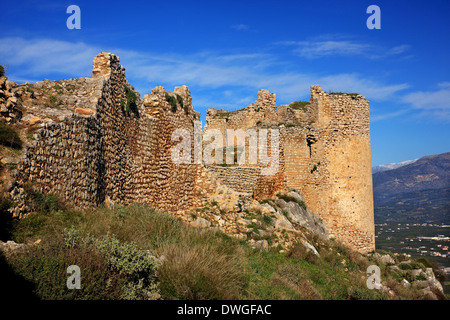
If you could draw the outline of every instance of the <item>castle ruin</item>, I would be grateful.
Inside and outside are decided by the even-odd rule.
[[[142,98],[127,81],[118,57],[109,53],[102,53],[94,58],[92,77],[57,81],[45,80],[33,85],[33,93],[23,92],[20,96],[21,114],[6,118],[13,122],[19,117],[26,127],[33,128],[33,138],[17,166],[14,197],[20,200],[23,195],[20,186],[29,183],[45,194],[56,194],[76,208],[91,209],[103,204],[110,206],[141,202],[171,213],[179,213],[202,205],[215,190],[222,186],[259,200],[270,198],[279,192],[294,189],[302,194],[308,207],[323,219],[332,237],[340,240],[361,252],[369,252],[375,249],[370,139],[369,103],[363,96],[356,94],[326,93],[317,85],[311,87],[311,97],[309,102],[277,106],[275,94],[263,89],[259,91],[256,102],[240,110],[232,111],[208,109],[203,135],[213,129],[221,132],[226,146],[227,130],[276,130],[279,136],[277,171],[273,175],[261,174],[261,165],[245,162],[241,165],[204,164],[193,161],[189,163],[174,163],[170,157],[178,142],[171,137],[175,129],[184,129],[191,133],[191,158],[194,159],[195,127],[201,115],[193,109],[189,88],[185,86],[177,87],[170,93],[158,86]],[[240,156],[248,161],[250,136],[239,140],[233,151],[245,150]],[[27,212],[26,205],[20,202],[13,212],[18,218]]]

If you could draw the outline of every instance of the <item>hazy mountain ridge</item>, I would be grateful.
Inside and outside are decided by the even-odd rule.
[[[449,223],[450,217],[450,152],[441,154],[425,156],[409,164],[390,170],[379,172],[373,174],[373,183],[375,210],[375,219],[380,222],[391,221],[402,221],[419,222],[432,221],[438,223]]]
[[[402,162],[396,163],[391,163],[384,165],[379,165],[372,167],[372,173],[374,174],[380,172],[396,169],[409,164],[416,162],[419,159],[415,159],[413,160],[407,160]]]

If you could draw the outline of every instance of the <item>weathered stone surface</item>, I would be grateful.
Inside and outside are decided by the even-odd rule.
[[[406,288],[410,288],[411,284],[405,279],[404,278],[401,282],[402,287]]]
[[[207,228],[211,226],[211,223],[207,220],[203,218],[198,218],[194,221],[193,221],[191,225],[194,227],[205,228]]]
[[[19,163],[19,159],[11,157],[4,157],[6,158],[2,158],[1,161],[2,164],[17,164]]]
[[[380,262],[381,262],[387,265],[391,265],[395,264],[395,260],[389,255],[383,255],[379,257]]]
[[[311,252],[318,257],[320,257],[320,255],[315,247],[306,241],[302,241],[303,246],[305,246],[307,250]]]
[[[280,209],[286,213],[288,219],[292,222],[297,224],[310,230],[321,237],[328,238],[328,232],[325,225],[324,225],[319,216],[315,214],[308,209],[305,209],[296,202],[292,201],[287,202],[282,199],[277,199],[276,203],[280,208]]]
[[[87,108],[77,108],[76,107],[75,112],[82,115],[91,115],[95,113],[95,111],[91,109]]]

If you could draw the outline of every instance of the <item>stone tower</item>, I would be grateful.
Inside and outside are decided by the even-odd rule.
[[[297,189],[304,195],[306,203],[311,210],[318,213],[325,222],[330,232],[330,236],[340,240],[361,252],[368,252],[375,249],[375,240],[371,161],[369,107],[369,103],[363,96],[356,94],[345,94],[341,93],[327,94],[318,86],[312,86],[310,103],[305,110],[306,118],[306,129],[300,134],[291,134],[286,140],[284,147],[286,166],[286,178],[287,186]]]

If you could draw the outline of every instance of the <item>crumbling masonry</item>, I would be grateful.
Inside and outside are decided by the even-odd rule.
[[[311,99],[308,103],[277,106],[275,95],[263,89],[259,91],[257,101],[241,110],[233,111],[208,109],[205,130],[216,129],[221,131],[225,140],[227,129],[277,129],[279,133],[279,165],[275,175],[262,175],[258,165],[206,165],[202,163],[176,164],[171,160],[171,152],[179,142],[172,139],[174,129],[185,129],[191,131],[192,159],[194,155],[194,127],[200,116],[193,108],[189,89],[185,86],[176,87],[174,92],[166,92],[164,88],[158,86],[142,98],[127,81],[118,57],[109,53],[100,53],[94,60],[92,77],[57,81],[45,81],[34,84],[33,99],[22,96],[22,121],[28,126],[35,128],[32,144],[28,146],[17,167],[16,186],[30,183],[42,193],[55,193],[76,208],[87,209],[103,204],[110,206],[142,202],[169,212],[179,212],[200,206],[220,184],[240,193],[250,195],[259,200],[271,197],[282,190],[295,189],[302,194],[308,207],[323,219],[332,237],[339,239],[361,252],[368,252],[374,249],[374,229],[369,118],[369,103],[363,96],[355,94],[327,94],[317,85],[311,87]],[[51,99],[43,106],[36,105],[36,100],[43,101],[55,90],[60,90],[59,100]],[[27,212],[26,204],[19,204],[13,212],[17,217]],[[21,198],[20,188],[15,188],[16,199]]]

